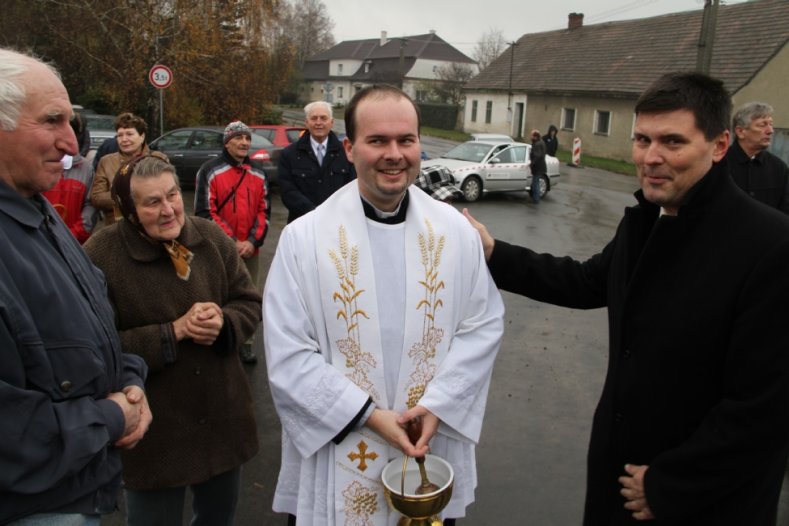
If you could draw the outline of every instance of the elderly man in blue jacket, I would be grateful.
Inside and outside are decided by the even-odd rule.
[[[114,511],[121,475],[120,448],[133,448],[142,438],[152,419],[143,387],[147,367],[139,357],[122,353],[102,275],[90,262],[57,213],[41,193],[51,188],[62,174],[62,157],[78,153],[76,138],[69,124],[72,113],[69,97],[56,71],[38,60],[10,50],[0,49],[0,247],[0,415],[0,524],[33,526],[98,525],[100,514]]]

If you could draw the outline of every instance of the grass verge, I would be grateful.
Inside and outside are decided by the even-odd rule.
[[[458,131],[441,129],[423,126],[422,125],[421,130],[422,135],[463,142],[470,140],[471,136],[466,133]]]
[[[628,162],[598,157],[587,155],[583,155],[581,159],[581,166],[586,166],[605,170],[621,174],[635,176],[636,174],[635,165]],[[567,163],[571,161],[571,152],[559,149],[556,156],[562,163]]]

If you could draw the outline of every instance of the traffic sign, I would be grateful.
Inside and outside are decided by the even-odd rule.
[[[170,86],[173,80],[173,75],[171,70],[166,66],[159,64],[152,66],[149,72],[149,81],[156,89],[164,89]]]

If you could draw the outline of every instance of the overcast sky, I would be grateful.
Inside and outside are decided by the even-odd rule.
[[[433,29],[443,39],[470,57],[475,45],[489,29],[501,30],[507,42],[517,39],[524,34],[566,28],[568,14],[572,12],[584,13],[584,25],[611,21],[647,17],[677,12],[703,9],[704,0],[388,0],[380,1],[358,0],[322,0],[335,25],[333,33],[337,42],[380,37],[381,31],[386,31],[389,37],[424,34]],[[746,0],[721,0],[722,5],[740,3]]]

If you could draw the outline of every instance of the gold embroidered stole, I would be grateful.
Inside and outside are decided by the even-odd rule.
[[[448,285],[454,282],[455,265],[442,263],[456,257],[456,244],[449,243],[441,225],[431,219],[430,198],[417,192],[411,194],[405,227],[406,295],[404,306],[406,310],[402,356],[395,400],[387,400],[382,351],[379,316],[374,273],[367,224],[356,184],[348,184],[315,212],[317,262],[325,326],[331,344],[331,364],[372,397],[377,406],[401,412],[417,404],[448,350],[452,332],[453,306]],[[381,471],[389,460],[401,455],[399,450],[389,447],[385,440],[365,427],[348,435],[341,444],[334,446],[334,501],[337,525],[387,525],[389,513],[380,479]]]

